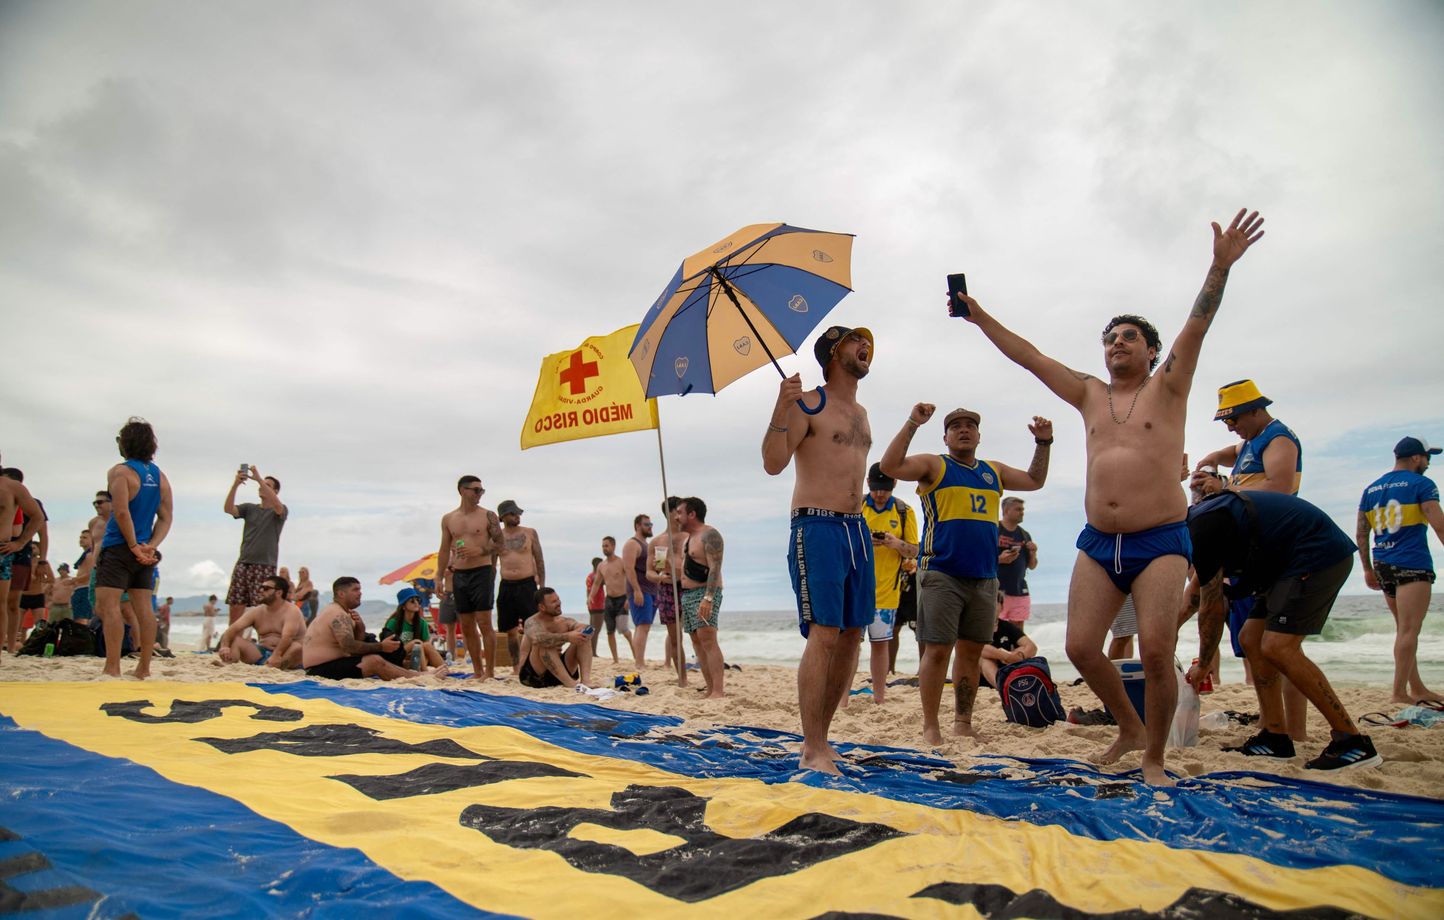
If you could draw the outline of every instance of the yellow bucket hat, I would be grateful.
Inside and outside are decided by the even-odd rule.
[[[1218,407],[1214,419],[1218,421],[1232,418],[1254,409],[1267,407],[1273,402],[1262,395],[1254,382],[1250,378],[1225,385],[1218,390]]]

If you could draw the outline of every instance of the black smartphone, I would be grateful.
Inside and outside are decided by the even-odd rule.
[[[872,531],[871,533],[872,539],[876,542],[880,542],[884,540],[887,535],[885,532],[877,531]]]
[[[967,295],[966,275],[961,273],[947,275],[949,294],[949,315],[953,317],[966,317],[970,315],[970,311],[966,303],[959,300],[958,295]]]

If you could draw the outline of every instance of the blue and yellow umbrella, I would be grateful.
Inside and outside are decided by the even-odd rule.
[[[825,315],[851,290],[850,263],[853,235],[804,229],[781,223],[749,225],[686,259],[643,319],[629,354],[648,397],[715,392],[769,361],[782,374],[775,357],[794,354]]]

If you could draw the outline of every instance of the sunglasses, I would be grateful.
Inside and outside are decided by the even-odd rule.
[[[1112,346],[1120,337],[1126,342],[1132,343],[1140,339],[1142,334],[1136,329],[1129,328],[1117,331],[1112,331],[1104,335],[1102,339],[1104,346]]]
[[[481,494],[485,492],[484,488],[480,486],[475,486],[471,487],[464,487],[464,490],[467,491],[473,492],[477,494]]]
[[[98,507],[105,504],[108,504],[109,502],[105,500],[97,500],[92,502],[93,506]]]

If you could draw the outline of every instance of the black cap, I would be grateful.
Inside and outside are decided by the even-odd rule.
[[[498,517],[513,513],[520,515],[523,511],[514,500],[508,499],[502,501],[497,508]]]
[[[896,485],[896,480],[883,473],[879,463],[875,462],[870,468],[867,475],[867,483],[869,490],[878,489],[892,491]]]
[[[814,343],[814,355],[820,366],[825,368],[831,360],[833,352],[838,344],[849,334],[858,334],[867,340],[871,349],[875,352],[875,343],[873,335],[870,330],[864,327],[851,328],[838,325],[834,325],[825,330]]]

